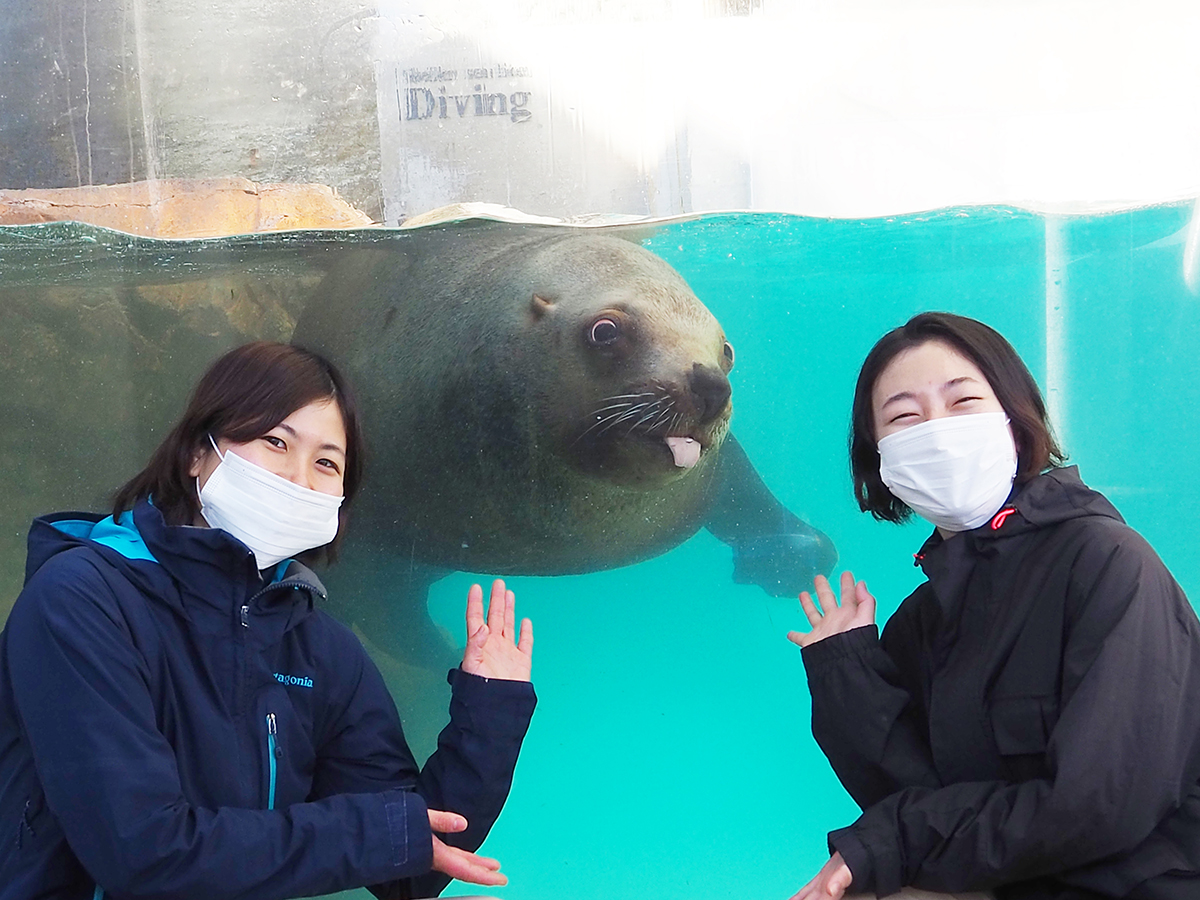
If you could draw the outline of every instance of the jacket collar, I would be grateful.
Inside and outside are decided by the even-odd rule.
[[[213,628],[227,628],[231,615],[240,618],[244,606],[248,612],[271,621],[271,632],[288,630],[313,611],[315,597],[325,598],[327,592],[314,572],[295,560],[287,560],[261,575],[255,567],[253,554],[242,542],[220,529],[166,524],[159,510],[145,500],[115,519],[88,513],[62,513],[38,518],[30,532],[26,579],[56,553],[77,545],[90,545],[142,591],[171,607],[199,626],[208,621]]]
[[[149,549],[180,586],[187,606],[194,608],[198,605],[213,607],[224,617],[232,611],[241,617],[243,607],[249,607],[248,614],[265,615],[275,627],[287,631],[312,611],[315,597],[325,598],[326,591],[314,572],[294,560],[288,560],[260,574],[252,552],[245,544],[222,529],[192,526],[173,526],[166,524],[160,511],[150,503],[142,501],[133,510],[134,523]]]
[[[1081,480],[1076,466],[1051,469],[1020,486],[1015,485],[1008,500],[990,520],[977,528],[944,540],[936,528],[914,556],[914,564],[920,566],[929,580],[944,610],[949,608],[964,588],[975,559],[1000,553],[1004,540],[1077,518],[1100,516],[1123,521],[1119,513],[1103,495],[1087,487]]]

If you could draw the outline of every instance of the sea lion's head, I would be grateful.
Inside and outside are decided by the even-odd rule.
[[[536,254],[540,280],[528,301],[528,314],[538,349],[552,360],[556,370],[540,405],[547,415],[546,427],[558,453],[576,468],[611,482],[651,489],[707,468],[728,431],[732,409],[729,376],[735,354],[719,323],[674,269],[661,259],[631,242],[600,235],[576,235],[551,242]]]

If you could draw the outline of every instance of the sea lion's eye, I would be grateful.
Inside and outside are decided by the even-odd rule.
[[[723,356],[731,369],[734,364],[734,358],[735,360],[734,350],[731,344],[726,340],[723,347]]]
[[[604,317],[597,320],[592,324],[588,333],[588,340],[594,346],[603,346],[611,344],[620,337],[620,328],[617,322],[612,318]]]

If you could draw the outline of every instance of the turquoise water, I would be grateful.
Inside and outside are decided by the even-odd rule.
[[[521,898],[644,896],[659,898],[788,897],[826,861],[825,832],[853,821],[855,812],[810,736],[807,693],[798,653],[782,636],[802,623],[796,603],[730,584],[728,551],[703,533],[669,555],[628,570],[518,585],[518,595],[539,627],[536,676],[541,702],[512,798],[488,845],[513,879],[506,895]],[[737,350],[734,428],[763,477],[789,506],[832,535],[844,565],[869,582],[884,616],[920,581],[910,556],[926,536],[924,527],[877,524],[853,505],[845,453],[849,406],[858,365],[878,336],[923,309],[942,309],[982,318],[1007,336],[1046,387],[1046,224],[1041,216],[1005,209],[969,209],[884,220],[832,221],[758,215],[710,218],[671,226],[646,244],[678,269],[722,322]],[[1200,444],[1200,298],[1184,283],[1184,235],[1192,209],[1181,204],[1063,222],[1066,265],[1064,375],[1067,420],[1055,423],[1073,463],[1151,541],[1193,599],[1200,598],[1197,448]],[[451,624],[463,582],[438,597],[438,610]]]
[[[752,214],[710,216],[664,224],[644,244],[676,267],[720,320],[736,349],[734,430],[767,483],[788,506],[834,538],[843,564],[869,583],[886,616],[919,580],[910,560],[926,529],[877,524],[853,506],[845,457],[849,405],[858,364],[879,335],[921,309],[944,309],[981,318],[1009,337],[1063,414],[1055,424],[1073,463],[1146,535],[1193,598],[1200,597],[1197,448],[1200,443],[1200,298],[1187,284],[1184,246],[1192,205],[1179,203],[1099,216],[1053,219],[1006,208],[975,208],[863,221]],[[502,860],[511,886],[488,892],[517,900],[652,897],[656,900],[789,896],[825,862],[825,832],[851,822],[856,813],[809,735],[807,688],[798,652],[783,636],[803,622],[796,604],[732,582],[729,550],[703,531],[674,551],[638,566],[574,577],[512,579],[521,612],[536,623],[534,677],[540,699],[509,803],[483,851]],[[276,338],[341,245],[388,239],[386,233],[291,236],[168,245],[81,231],[0,229],[0,340],[9,341],[0,414],[27,432],[8,436],[5,451],[23,474],[0,483],[8,500],[0,564],[12,570],[13,541],[32,505],[94,504],[101,474],[128,471],[152,443],[156,418],[178,401],[174,367],[191,373],[225,346],[259,333]],[[87,379],[89,406],[116,393],[123,413],[49,415],[38,398],[57,397],[59,378]],[[469,573],[458,573],[435,585],[429,601],[434,620],[458,636]],[[172,292],[189,279],[206,286],[211,307],[185,310]],[[10,359],[36,339],[46,355]],[[113,445],[140,422],[151,435]],[[62,471],[73,459],[93,473],[85,478]],[[44,263],[56,253],[63,263],[50,273]],[[1048,228],[1052,278],[1046,283]],[[447,894],[479,893],[455,884]],[[73,433],[46,432],[76,422]]]

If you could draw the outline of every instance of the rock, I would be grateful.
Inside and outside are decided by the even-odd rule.
[[[341,199],[331,187],[319,184],[257,184],[241,177],[196,180],[176,179],[73,188],[0,191],[0,226],[33,224],[55,221],[78,221],[146,237],[167,238],[199,238],[304,228],[349,228],[373,225],[369,217]]]

